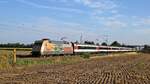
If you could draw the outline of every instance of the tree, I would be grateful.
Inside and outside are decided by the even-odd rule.
[[[148,45],[144,45],[144,48],[145,50],[150,49],[150,46]]]
[[[115,41],[113,42],[112,42],[111,46],[115,46],[120,47],[121,45],[119,42]]]
[[[97,43],[95,44],[98,46],[101,44]]]
[[[80,43],[77,41],[73,43],[78,44]]]
[[[143,47],[142,52],[146,53],[150,53],[150,46],[148,45],[144,45],[144,49]]]
[[[84,44],[89,44],[93,45],[96,44],[92,41],[85,41]]]
[[[105,46],[107,46],[107,44],[108,43],[104,42],[100,45]]]

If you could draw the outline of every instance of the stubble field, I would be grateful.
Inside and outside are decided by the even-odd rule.
[[[138,54],[136,55],[127,55],[125,56],[123,55],[111,57],[102,57],[90,59],[74,63],[68,64],[58,64],[42,65],[34,66],[23,68],[16,68],[10,71],[0,71],[0,84],[46,84],[150,84],[150,55],[148,54]]]

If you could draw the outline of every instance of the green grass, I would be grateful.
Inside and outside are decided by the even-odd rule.
[[[89,53],[81,53],[81,57],[85,59],[89,59],[91,54]]]
[[[65,57],[56,57],[42,58],[17,58],[16,66],[17,65],[29,66],[36,65],[40,65],[55,64],[69,64],[79,62],[83,60],[84,60],[84,59],[78,56],[79,57],[72,56],[74,57],[63,56]]]
[[[56,57],[40,58],[17,58],[17,60],[16,65],[23,66],[39,65],[54,64],[69,64],[77,62],[84,60],[84,58],[79,56],[67,56],[57,57],[56,55]],[[13,52],[12,48],[7,48],[9,49],[5,48],[0,48],[0,68],[4,68],[10,66],[14,65],[13,64]],[[32,49],[19,48],[21,49],[17,49],[17,51],[19,50],[23,50],[23,49],[27,50],[31,50]]]
[[[52,61],[50,60],[41,60],[27,59],[17,59],[17,60],[16,64],[19,65],[28,65],[26,66],[30,65],[34,65],[45,64],[52,64]]]

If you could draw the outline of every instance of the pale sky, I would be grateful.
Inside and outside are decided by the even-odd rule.
[[[83,40],[97,41],[95,40],[99,38],[98,42],[102,42],[108,38],[109,42],[116,40],[120,42],[120,43],[131,44],[150,44],[150,10],[149,12],[150,6],[150,0],[0,0],[0,43],[15,42],[31,43],[36,40],[44,38],[49,38],[53,40],[60,40],[61,37],[67,37],[67,39],[65,40],[71,41],[75,41],[80,39],[81,33],[83,36]]]

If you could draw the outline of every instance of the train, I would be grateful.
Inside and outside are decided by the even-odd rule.
[[[119,52],[132,52],[136,50],[134,48],[124,47],[107,46],[96,45],[86,44],[84,44],[76,43],[64,41],[54,41],[47,39],[43,39],[41,40],[36,40],[34,43],[32,50],[32,55],[37,56],[58,55],[71,55],[83,53],[104,53]]]

